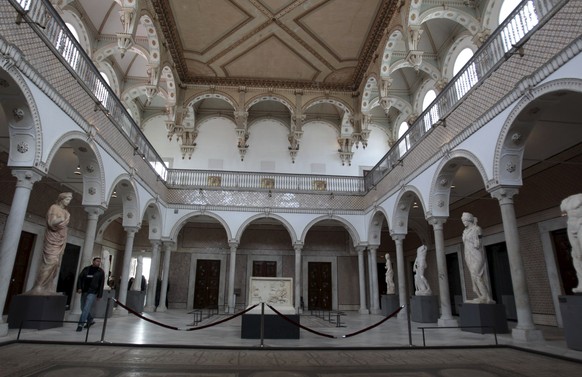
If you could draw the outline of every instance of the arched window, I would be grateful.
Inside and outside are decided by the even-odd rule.
[[[478,82],[478,78],[475,66],[476,65],[472,64],[455,80],[455,87],[457,94],[458,99],[462,98],[470,89],[474,85]],[[474,52],[469,48],[465,48],[460,52],[455,61],[453,68],[453,76],[456,76],[472,57]]]
[[[429,112],[424,117],[424,123],[425,131],[427,131],[431,128],[433,124],[437,122],[439,118],[439,115],[437,106],[433,106]],[[436,98],[436,92],[431,89],[425,95],[423,101],[422,107],[422,111],[426,110]]]
[[[399,127],[398,130],[398,138],[400,141],[398,147],[399,151],[399,155],[402,156],[406,153],[410,146],[409,145],[409,138],[408,136],[401,140],[402,136],[406,133],[409,128],[409,126],[407,122],[402,122]]]
[[[504,51],[507,52],[522,39],[524,35],[535,27],[539,21],[535,11],[535,9],[533,1],[529,1],[520,12],[518,16],[514,18],[511,22],[506,25],[501,34],[504,48]],[[505,0],[501,7],[499,17],[499,24],[503,23],[509,15],[520,4],[521,0]]]

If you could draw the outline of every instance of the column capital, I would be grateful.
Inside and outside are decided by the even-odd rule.
[[[295,242],[293,245],[293,247],[296,253],[297,252],[301,252],[304,246],[305,245],[301,242]]]
[[[432,225],[435,230],[442,230],[443,228],[444,223],[446,222],[448,218],[446,217],[432,216],[426,219],[428,221],[430,225]]]
[[[391,238],[395,241],[403,241],[405,239],[406,235],[407,234],[401,234],[393,233],[395,234],[391,234]]]
[[[239,242],[235,240],[232,240],[228,242],[229,246],[231,251],[236,251],[237,247],[238,249],[239,243]]]
[[[376,252],[379,247],[379,245],[368,245],[367,247],[370,252]]]
[[[157,239],[150,239],[150,242],[152,246],[157,246],[157,247],[161,246],[162,242],[161,240]]]
[[[136,226],[125,226],[124,229],[127,233],[136,233],[138,232],[140,228]]]
[[[17,178],[16,187],[24,187],[30,189],[32,189],[33,184],[39,181],[43,176],[37,172],[33,170],[29,169],[13,169],[11,172],[12,175]]]
[[[174,245],[175,243],[172,241],[162,241],[162,243],[166,251],[171,251],[171,249]]]
[[[355,248],[356,252],[361,253],[363,253],[367,246],[365,245],[359,245],[355,246]]]
[[[103,214],[105,210],[102,206],[101,206],[88,205],[84,207],[84,209],[88,214],[89,218],[94,217],[92,218],[97,218]]]
[[[516,187],[499,186],[492,189],[488,190],[492,197],[498,200],[501,205],[506,204],[513,204],[513,198],[520,190]]]

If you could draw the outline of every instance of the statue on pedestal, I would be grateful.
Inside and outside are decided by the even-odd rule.
[[[485,274],[486,266],[486,257],[481,242],[482,232],[481,228],[477,225],[477,218],[470,213],[464,212],[461,218],[465,229],[463,233],[462,238],[464,245],[464,251],[465,261],[471,275],[472,287],[478,298],[472,300],[468,300],[469,303],[486,303],[484,304],[496,303],[491,297],[490,290],[487,283]]]
[[[572,293],[582,293],[582,211],[582,193],[572,195],[564,199],[561,203],[560,210],[568,217],[567,224],[567,232],[571,247],[571,253],[574,269],[575,267],[578,283],[577,287],[572,289]]]
[[[415,273],[414,279],[415,283],[415,295],[420,296],[427,296],[432,295],[432,290],[431,290],[427,280],[424,275],[424,272],[427,267],[426,260],[427,248],[425,245],[421,245],[417,250],[417,256],[414,265],[413,270]]]
[[[70,204],[73,195],[70,191],[59,194],[56,204],[51,205],[46,216],[47,228],[45,232],[41,264],[37,273],[35,282],[33,288],[25,294],[32,295],[56,295],[56,278],[60,269],[61,260],[67,241],[67,229],[70,219],[70,214],[65,208]]]
[[[395,286],[393,278],[394,278],[394,273],[393,271],[389,253],[386,253],[385,256],[386,263],[385,266],[386,272],[385,276],[385,280],[387,285],[386,294],[395,294]]]

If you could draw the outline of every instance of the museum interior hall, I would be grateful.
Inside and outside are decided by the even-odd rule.
[[[0,364],[9,366],[0,375],[78,375],[86,372],[92,375],[293,376],[428,376],[571,376],[582,371],[582,118],[582,0],[0,0]]]

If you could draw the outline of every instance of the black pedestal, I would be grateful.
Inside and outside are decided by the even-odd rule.
[[[392,313],[398,309],[400,305],[399,304],[399,296],[394,294],[390,294],[392,295],[381,295],[381,309],[382,315],[386,316]]]
[[[102,298],[98,300],[95,300],[92,308],[91,313],[94,318],[105,318],[106,311],[109,298],[115,298],[115,290],[104,290]],[[115,303],[110,300],[107,315],[108,318],[112,316],[113,308]]]
[[[563,321],[564,331],[567,347],[574,350],[582,351],[582,295],[568,295],[566,296],[559,296],[559,303]]]
[[[473,328],[462,328],[463,331],[478,333],[482,334],[495,332],[498,334],[509,332],[504,305],[502,304],[487,304],[463,303],[460,309],[460,327],[471,326],[476,326]]]
[[[300,339],[300,328],[277,315],[264,315],[264,339]],[[242,314],[241,338],[246,339],[260,339],[261,325],[261,314]],[[300,323],[300,316],[296,314],[287,315],[285,316],[297,323]]]
[[[411,297],[411,320],[415,322],[428,323],[436,323],[438,320],[439,311],[438,302],[438,296],[415,296],[417,295]]]
[[[146,291],[133,291],[131,290],[127,292],[127,302],[126,306],[138,313],[142,313],[144,308]]]
[[[66,306],[67,296],[63,295],[41,296],[27,295],[16,295],[11,301],[8,318],[8,324],[9,328],[19,328],[22,322],[22,328],[31,329],[40,329],[38,330],[60,327],[62,327],[65,314]],[[51,321],[51,322],[36,321],[36,320]],[[25,321],[29,319],[34,321]]]

